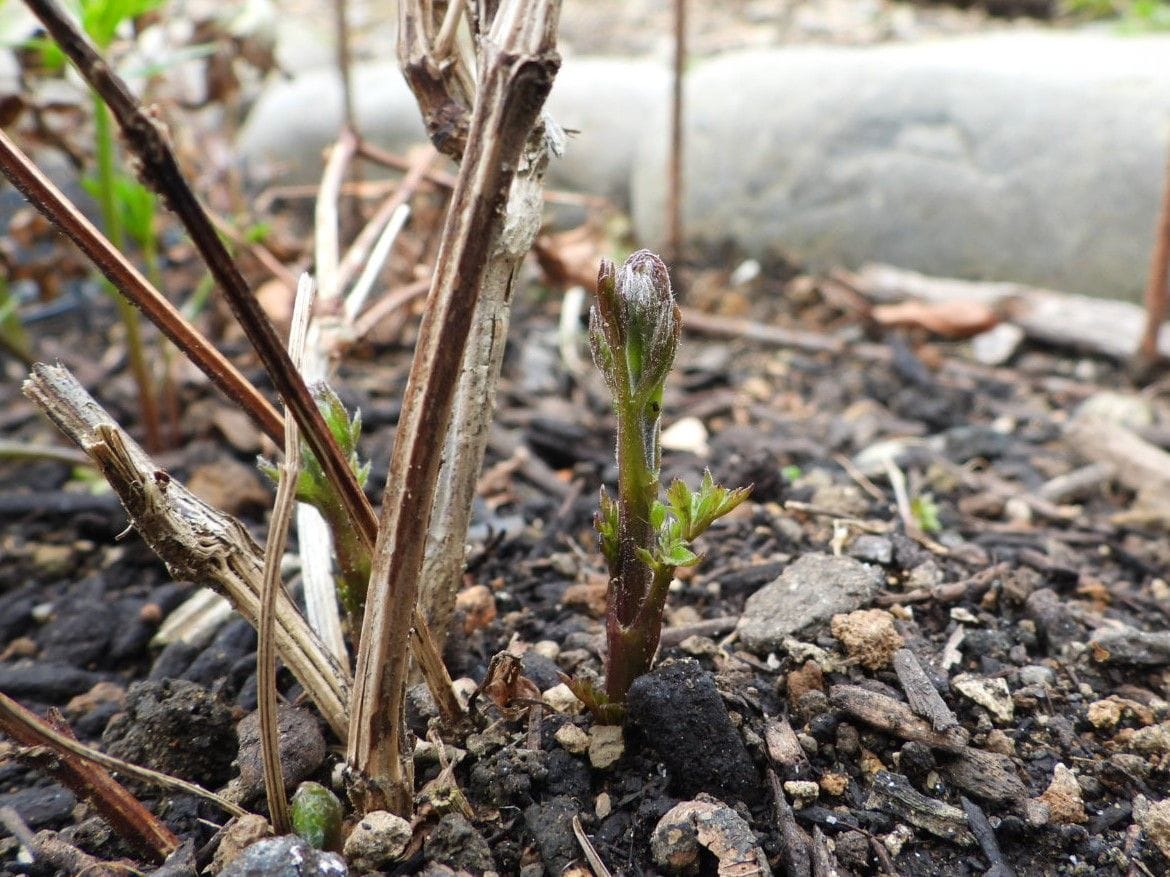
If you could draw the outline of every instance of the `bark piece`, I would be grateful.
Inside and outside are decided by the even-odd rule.
[[[919,715],[930,721],[935,731],[942,732],[959,724],[955,715],[943,699],[923,668],[916,655],[908,649],[901,649],[894,656],[893,662],[894,668],[912,709]]]
[[[969,736],[965,729],[955,725],[944,731],[936,731],[930,723],[916,715],[910,706],[887,696],[854,685],[834,685],[830,691],[830,701],[833,706],[870,725],[900,739],[917,741],[944,751],[959,752],[966,746]]]
[[[934,835],[962,846],[973,846],[976,840],[970,832],[966,815],[957,808],[926,796],[914,789],[905,776],[882,770],[876,773],[865,804],[867,808],[880,810]]]

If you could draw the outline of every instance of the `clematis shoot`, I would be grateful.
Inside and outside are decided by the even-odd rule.
[[[619,475],[616,498],[603,488],[595,524],[608,568],[606,681],[604,693],[579,680],[572,687],[600,719],[613,722],[620,718],[631,683],[649,670],[658,647],[668,589],[677,568],[696,565],[701,558],[693,550],[692,541],[747,498],[751,488],[731,490],[716,485],[708,471],[695,492],[678,480],[667,489],[665,502],[660,499],[660,426],[664,385],[673,364],[681,332],[681,314],[674,300],[666,265],[652,253],[643,249],[629,257],[619,271],[610,261],[603,261],[599,274],[596,303],[591,311],[589,335],[593,358],[611,392],[617,425],[616,453]]]

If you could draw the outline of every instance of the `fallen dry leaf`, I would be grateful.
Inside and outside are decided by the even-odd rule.
[[[910,300],[901,303],[875,306],[871,312],[872,318],[882,326],[920,328],[937,335],[951,339],[969,338],[991,329],[999,323],[1000,317],[994,308],[983,302],[959,300],[940,302],[926,302]]]

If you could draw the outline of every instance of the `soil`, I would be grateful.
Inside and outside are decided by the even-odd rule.
[[[663,479],[696,483],[707,467],[724,486],[754,485],[752,498],[701,539],[702,563],[673,584],[657,669],[635,685],[624,730],[600,725],[558,693],[562,677],[602,673],[605,573],[592,524],[600,485],[614,485],[613,421],[605,391],[578,336],[579,369],[561,354],[562,297],[530,266],[519,298],[471,535],[460,605],[444,653],[451,675],[479,684],[505,649],[547,702],[539,711],[478,696],[471,733],[442,730],[417,752],[419,811],[406,852],[379,866],[384,873],[589,873],[574,821],[612,874],[671,873],[1105,875],[1165,874],[1170,866],[1170,659],[1167,515],[1139,506],[1122,479],[1090,478],[1066,431],[1087,402],[1157,446],[1170,447],[1169,384],[1133,387],[1120,363],[1025,340],[997,367],[980,363],[971,344],[872,324],[858,290],[792,266],[727,263],[672,265],[679,302],[697,313],[795,330],[790,345],[687,330],[665,400]],[[263,813],[255,751],[255,633],[236,616],[193,640],[153,641],[162,621],[199,588],[172,580],[89,470],[48,456],[0,462],[0,690],[41,714],[57,708],[81,741],[210,786]],[[66,364],[128,430],[142,431],[123,344],[109,303],[49,230],[21,214],[9,225],[8,253],[44,288],[56,265],[62,298],[22,309],[39,358]],[[199,376],[180,366],[159,466],[241,520],[262,541],[272,492],[252,468],[265,443]],[[418,317],[404,312],[344,358],[334,388],[362,414],[371,499],[379,503]],[[0,807],[90,855],[149,873],[155,866],[117,836],[94,810],[0,742]],[[775,641],[735,634],[752,596],[787,573],[868,564],[852,603]],[[186,873],[226,858],[225,813],[206,801],[127,780],[133,792],[187,843],[165,873]],[[289,673],[279,672],[290,779],[334,785],[342,752]],[[26,368],[5,354],[0,406],[2,436],[38,450],[62,444],[19,391]],[[383,281],[405,285],[432,250],[440,199],[426,193]],[[308,253],[303,213],[274,214],[266,243],[290,265]],[[221,348],[264,388],[256,362],[215,307],[202,318]],[[191,290],[202,273],[180,237],[169,237],[163,254],[170,287]],[[409,723],[421,741],[435,730],[428,694],[412,688]],[[0,838],[0,874],[53,873],[20,860],[16,840]],[[270,276],[246,256],[245,268],[256,287]],[[898,506],[897,472],[904,476],[910,513]],[[453,758],[455,791],[442,769]]]

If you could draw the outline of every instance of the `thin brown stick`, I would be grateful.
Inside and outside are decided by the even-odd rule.
[[[197,330],[181,314],[80,212],[69,200],[4,133],[0,130],[0,169],[29,202],[72,240],[114,286],[146,314],[149,319],[196,364],[223,393],[251,417],[261,431],[278,442],[283,440],[283,422],[276,410],[240,372]]]
[[[353,278],[361,269],[382,231],[399,208],[410,200],[439,158],[439,154],[432,146],[428,146],[409,163],[405,175],[396,188],[383,202],[370,220],[357,236],[343,257],[337,270],[339,288],[343,289],[349,286]],[[365,144],[359,144],[359,149],[365,148]]]
[[[155,815],[148,810],[102,766],[78,757],[77,753],[54,746],[53,734],[74,739],[63,719],[56,715],[46,722],[7,696],[0,694],[0,730],[17,742],[28,748],[21,756],[49,773],[78,796],[91,802],[122,838],[160,862],[179,846],[179,839]]]
[[[431,280],[421,280],[393,292],[377,301],[355,321],[354,326],[355,336],[360,339],[370,334],[380,323],[383,319],[409,304],[430,290]]]
[[[245,811],[237,805],[195,784],[116,758],[79,742],[42,723],[30,724],[27,717],[31,714],[16,701],[0,692],[0,715],[5,723],[4,730],[18,740],[16,733],[27,733],[30,739],[36,739],[30,745],[47,747],[60,754],[67,753],[79,757],[110,770],[116,771],[149,783],[194,795],[214,803],[226,812],[236,815],[244,815]],[[24,727],[23,731],[10,731],[9,727],[16,729],[18,725]]]
[[[368,141],[362,141],[358,147],[358,152],[361,157],[367,160],[391,169],[407,172],[411,169],[412,163],[410,159],[384,149]],[[453,188],[456,180],[455,176],[440,170],[430,169],[424,175],[425,182],[447,189]]]
[[[1167,166],[1164,175],[1162,196],[1151,256],[1148,280],[1145,292],[1145,324],[1143,334],[1133,362],[1133,370],[1139,374],[1148,374],[1158,361],[1158,338],[1161,326],[1167,315],[1170,273],[1170,150],[1168,150]]]
[[[686,38],[686,0],[674,0],[674,46],[670,119],[670,151],[668,164],[666,234],[668,262],[677,262],[682,250],[682,227],[681,206],[683,195],[683,117],[684,78],[687,53]]]
[[[234,315],[288,407],[358,530],[372,543],[376,525],[374,513],[279,338],[182,173],[160,122],[142,109],[126,85],[101,58],[93,46],[54,0],[26,0],[27,4],[89,84],[102,97],[120,125],[126,143],[140,161],[143,179],[155,189],[179,218],[226,297]]]
[[[404,751],[404,690],[407,654],[404,646],[411,628],[433,497],[455,389],[483,275],[499,232],[498,219],[507,199],[513,175],[560,63],[554,49],[559,4],[556,0],[504,0],[481,43],[484,48],[476,105],[468,126],[467,149],[444,227],[433,284],[406,391],[390,467],[357,665],[347,756],[352,778],[351,795],[362,809],[386,808],[403,815],[412,809],[411,753]],[[415,2],[403,2],[400,29],[406,47],[422,25],[422,11]]]
[[[720,338],[742,339],[794,348],[810,352],[822,352],[839,353],[845,349],[845,344],[839,339],[819,333],[784,328],[742,319],[716,316],[690,308],[681,308],[683,331]]]

